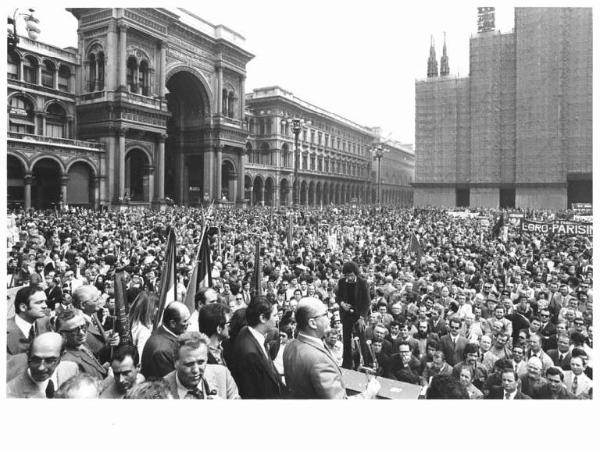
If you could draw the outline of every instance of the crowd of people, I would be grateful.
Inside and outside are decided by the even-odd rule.
[[[589,237],[524,231],[506,221],[501,234],[491,230],[502,211],[481,210],[469,215],[450,214],[445,210],[360,206],[299,210],[258,207],[243,209],[202,209],[170,206],[163,210],[140,209],[97,211],[69,207],[61,211],[16,211],[9,214],[7,280],[14,298],[7,325],[7,388],[9,397],[176,398],[276,399],[281,398],[343,398],[348,396],[341,367],[420,386],[427,398],[516,399],[584,399],[592,397],[593,298],[592,246]],[[205,224],[212,254],[211,285],[196,292],[192,309],[183,302]],[[168,228],[174,230],[177,238],[176,300],[157,313]],[[130,337],[117,334],[114,273],[124,273]],[[527,219],[542,221],[569,218],[570,212],[523,211]],[[359,397],[377,397],[379,381],[374,376]],[[260,261],[257,288],[255,251],[259,242]],[[162,314],[162,324],[154,328],[156,314]]]

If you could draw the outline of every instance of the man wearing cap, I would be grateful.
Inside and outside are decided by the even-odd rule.
[[[344,350],[343,367],[349,369],[353,369],[352,344],[352,336],[353,332],[359,337],[362,347],[365,348],[365,337],[366,319],[370,305],[370,296],[366,281],[359,276],[359,270],[357,264],[353,262],[346,262],[343,266],[342,270],[343,276],[338,282],[336,297],[338,304],[340,305],[341,319],[343,327],[343,344]]]
[[[334,357],[325,347],[322,340],[331,328],[326,305],[316,298],[303,298],[299,303],[296,312],[296,316],[299,332],[298,338],[291,341],[286,345],[283,355],[285,377],[291,397],[297,399],[343,399],[348,398],[342,377],[342,373]],[[369,381],[365,391],[356,397],[369,399],[374,398],[380,389],[380,383],[374,378]]]

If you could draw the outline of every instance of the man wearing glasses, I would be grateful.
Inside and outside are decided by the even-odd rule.
[[[35,337],[27,354],[28,367],[22,373],[7,384],[7,398],[53,398],[56,391],[62,383],[78,373],[78,369],[75,363],[61,360],[64,342],[62,337],[58,334],[53,332],[47,332]]]
[[[62,359],[76,363],[80,372],[88,374],[101,380],[107,377],[108,373],[107,367],[103,366],[96,358],[86,344],[88,328],[88,323],[81,312],[74,310],[66,310],[57,316],[55,328],[64,339],[66,343],[66,349]]]
[[[325,346],[322,340],[330,330],[330,322],[326,305],[316,298],[303,298],[298,305],[296,315],[299,331],[298,338],[287,343],[283,354],[284,372],[287,385],[291,397],[295,399],[347,399],[347,394],[342,378],[342,374],[334,356]],[[370,399],[375,397],[380,388],[380,383],[373,377],[368,383],[365,391],[356,397]]]
[[[449,325],[450,333],[443,336],[440,340],[440,348],[445,354],[447,363],[453,366],[462,360],[464,350],[468,342],[466,338],[460,335],[460,331],[462,327],[462,323],[460,319],[453,317],[449,320]]]

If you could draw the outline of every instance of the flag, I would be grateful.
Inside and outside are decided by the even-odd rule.
[[[492,235],[495,239],[496,238],[500,235],[501,230],[504,225],[504,216],[502,213],[499,218],[496,222],[492,229]]]
[[[260,257],[260,238],[258,238],[256,242],[255,254],[254,267],[253,281],[254,289],[254,296],[262,296],[262,261]]]
[[[211,271],[212,269],[210,248],[208,238],[207,227],[206,225],[203,229],[194,268],[188,284],[186,293],[184,298],[184,302],[191,313],[195,310],[195,303],[194,298],[200,287],[212,287],[212,276]]]
[[[115,309],[115,322],[114,331],[118,333],[120,338],[120,344],[125,345],[131,345],[132,341],[130,332],[128,315],[126,307],[126,285],[122,272],[116,272],[114,276],[114,287]]]
[[[176,285],[177,281],[176,272],[176,238],[173,229],[169,227],[167,231],[168,240],[167,241],[166,257],[163,266],[160,282],[159,305],[157,313],[154,320],[154,330],[156,330],[161,323],[164,310],[168,304],[176,300]]]
[[[416,236],[413,231],[413,233],[411,233],[411,238],[409,250],[411,252],[415,252],[417,256],[418,265],[419,263],[420,265],[423,257],[423,251],[417,237]]]
[[[289,219],[288,228],[287,240],[288,248],[292,249],[293,231],[293,218],[291,214],[290,214],[288,218]]]

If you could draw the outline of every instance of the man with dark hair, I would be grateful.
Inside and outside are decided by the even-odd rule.
[[[12,355],[27,352],[33,337],[45,332],[52,330],[50,324],[49,319],[46,315],[47,306],[46,302],[47,298],[43,289],[36,285],[23,287],[17,291],[14,302],[15,316],[7,319],[7,354]]]
[[[501,388],[493,388],[487,397],[487,399],[502,399],[506,400],[521,399],[531,399],[530,397],[522,393],[518,388],[518,377],[516,371],[512,368],[503,368],[500,374],[501,376]]]
[[[19,375],[7,383],[7,398],[53,398],[56,390],[62,383],[78,373],[78,369],[75,363],[67,361],[61,361],[65,343],[61,335],[53,332],[46,332],[35,337],[27,354],[27,368]]]
[[[297,399],[347,399],[346,390],[342,378],[342,373],[333,356],[325,347],[322,340],[330,329],[327,306],[317,299],[308,297],[302,299],[299,304],[296,313],[299,332],[298,338],[293,340],[286,345],[283,356],[285,377],[287,382],[291,397]],[[365,391],[356,397],[363,398],[374,398],[381,387],[379,383],[374,377],[369,382]]]
[[[585,365],[585,358],[581,355],[577,354],[572,356],[570,363],[571,369],[564,372],[564,383],[567,390],[568,390],[579,398],[591,398],[591,393],[593,386],[592,380],[584,373]]]
[[[204,306],[198,313],[198,328],[200,332],[208,336],[210,340],[209,346],[208,363],[226,365],[222,356],[222,349],[221,344],[225,339],[229,338],[229,331],[230,311],[229,307],[219,303],[214,303]]]
[[[106,378],[108,374],[107,368],[100,363],[86,344],[87,338],[88,323],[81,312],[78,310],[67,310],[60,313],[56,320],[55,326],[58,333],[62,335],[66,343],[66,350],[62,358],[65,361],[71,361],[77,364],[81,373],[86,373],[100,380]]]
[[[207,336],[199,332],[192,331],[183,333],[178,337],[175,355],[175,370],[166,375],[164,379],[168,385],[172,394],[175,399],[239,399],[237,386],[228,369],[224,365],[208,364],[208,348],[209,340]]]
[[[421,362],[415,357],[407,341],[398,343],[398,352],[390,356],[386,366],[383,369],[383,377],[413,384],[419,384],[422,372]]]
[[[549,349],[546,354],[553,360],[554,365],[565,370],[570,369],[571,349],[571,342],[568,334],[563,332],[564,333],[557,334],[556,339],[557,345],[557,349]]]
[[[450,333],[445,335],[440,338],[440,350],[444,352],[448,364],[453,366],[462,360],[463,353],[468,341],[466,338],[460,335],[462,323],[460,319],[452,316],[449,321],[449,325]]]
[[[176,349],[178,336],[185,332],[189,324],[190,314],[186,305],[180,302],[172,302],[165,308],[162,321],[162,325],[153,333],[146,343],[142,355],[142,364],[141,371],[146,379],[163,377],[174,369],[174,354]]]
[[[462,367],[469,366],[472,370],[472,384],[480,390],[482,390],[488,377],[488,370],[479,359],[479,346],[474,343],[468,343],[465,347],[463,354],[463,360],[455,365],[452,372],[453,376],[458,379],[461,373]]]
[[[469,395],[465,387],[461,385],[457,378],[449,375],[437,375],[432,378],[426,392],[426,399],[469,399]]]
[[[547,384],[536,393],[535,399],[577,399],[576,395],[567,390],[563,383],[564,379],[564,373],[559,367],[550,367],[546,372],[546,378]]]
[[[139,371],[139,354],[136,346],[126,345],[122,345],[116,348],[113,354],[111,363],[112,375],[107,378],[104,382],[102,391],[99,398],[112,399],[120,399],[124,398],[127,392],[137,384],[144,382],[144,377]]]
[[[370,305],[370,296],[368,287],[366,282],[363,278],[359,277],[359,269],[357,264],[353,262],[346,262],[343,266],[342,271],[343,277],[339,279],[337,287],[336,298],[337,302],[340,306],[341,319],[343,327],[343,346],[344,350],[343,367],[349,369],[353,369],[352,340],[352,334],[355,333],[359,338],[363,350],[365,345],[365,337],[366,319]]]
[[[247,325],[241,329],[233,344],[232,360],[227,362],[238,387],[240,396],[245,399],[276,399],[282,397],[284,386],[265,345],[266,334],[276,326],[277,316],[277,304],[273,305],[263,296],[258,296],[250,302],[246,310]]]

